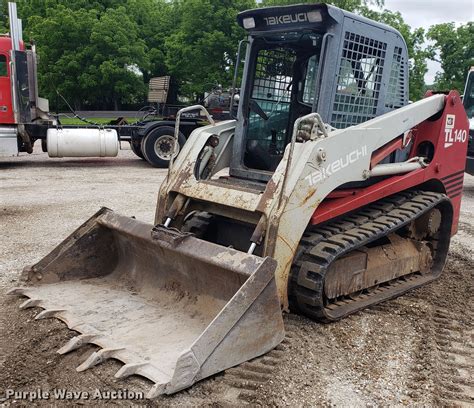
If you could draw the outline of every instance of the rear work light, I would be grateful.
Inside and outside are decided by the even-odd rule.
[[[309,22],[322,22],[322,16],[320,11],[318,10],[312,10],[314,11],[310,11],[307,13],[307,17]]]
[[[243,19],[243,25],[245,29],[251,29],[255,28],[255,21],[253,17],[248,17]]]

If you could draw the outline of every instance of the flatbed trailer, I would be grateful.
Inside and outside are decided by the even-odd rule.
[[[174,142],[175,118],[163,118],[142,121],[132,124],[106,125],[64,125],[53,120],[34,123],[28,123],[8,125],[0,124],[0,156],[16,156],[21,152],[32,153],[35,142],[40,142],[43,151],[48,153],[50,158],[71,157],[116,157],[121,147],[120,142],[129,142],[133,152],[154,167],[167,167]],[[181,121],[180,126],[178,147],[175,151],[176,156],[193,130],[208,123],[205,118],[190,116]],[[99,146],[105,144],[112,148],[105,150]],[[50,148],[51,144],[59,145],[59,150]]]

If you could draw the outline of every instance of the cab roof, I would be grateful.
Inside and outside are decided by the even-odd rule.
[[[7,35],[0,35],[0,52],[10,52],[12,49],[12,42],[11,38]],[[22,42],[20,42],[20,50],[24,50],[25,48],[24,43]]]
[[[266,7],[262,8],[247,10],[238,14],[237,18],[238,24],[250,33],[258,33],[275,31],[302,30],[308,29],[322,32],[327,30],[328,27],[335,24],[342,24],[345,17],[348,17],[366,24],[378,27],[401,36],[400,32],[389,26],[364,17],[344,10],[337,7],[321,3],[316,3],[312,4],[300,4],[285,6]]]

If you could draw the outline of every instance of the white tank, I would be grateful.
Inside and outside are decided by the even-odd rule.
[[[47,130],[47,149],[49,157],[113,157],[117,156],[119,149],[119,142],[116,130],[110,129],[86,128],[51,128]]]

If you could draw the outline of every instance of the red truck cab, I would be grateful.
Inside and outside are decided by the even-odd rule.
[[[14,124],[15,120],[12,102],[11,66],[10,64],[11,58],[12,42],[10,37],[6,36],[0,36],[0,124]],[[25,48],[22,42],[20,44],[20,50],[24,50]]]
[[[13,124],[15,121],[12,103],[12,96],[10,74],[10,52],[12,48],[12,43],[9,37],[3,36],[5,37],[0,37],[0,124]]]

